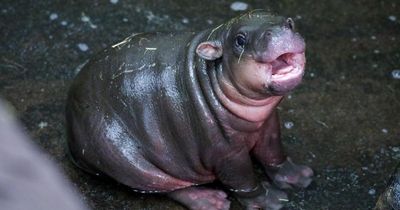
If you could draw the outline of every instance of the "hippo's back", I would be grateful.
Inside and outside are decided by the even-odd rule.
[[[151,191],[167,191],[192,185],[211,181],[215,178],[210,169],[204,166],[199,153],[202,148],[198,145],[199,129],[193,126],[198,119],[193,115],[195,111],[188,90],[187,72],[188,56],[188,49],[194,33],[174,34],[155,34],[136,34],[107,49],[86,64],[78,75],[70,89],[67,106],[67,117],[69,133],[69,147],[74,160],[81,167],[92,173],[104,173],[131,187]]]

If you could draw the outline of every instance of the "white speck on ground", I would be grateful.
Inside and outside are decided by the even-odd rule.
[[[292,99],[292,95],[288,95],[287,97],[288,99]]]
[[[89,16],[88,16],[83,13],[82,12],[81,21],[87,23],[88,23],[91,28],[96,29],[97,27],[97,25],[93,24]]]
[[[124,22],[128,22],[128,17],[127,19],[126,17],[121,20]]]
[[[351,38],[353,39],[350,41],[355,42],[357,41],[357,38]]]
[[[376,40],[376,36],[372,35],[370,38],[373,40]]]
[[[400,152],[400,147],[393,147],[390,149],[394,152]]]
[[[294,125],[294,123],[289,121],[284,123],[284,127],[287,129],[292,129]]]
[[[86,16],[87,15],[82,14],[81,21],[84,22],[89,22],[90,21],[90,17]]]
[[[387,134],[388,132],[388,130],[384,128],[380,131],[383,131],[381,132]]]
[[[393,78],[396,79],[400,79],[400,69],[396,69],[391,72],[393,73],[391,73]]]
[[[189,19],[187,18],[183,18],[182,21],[182,23],[187,24],[189,23]]]
[[[372,66],[373,68],[377,68],[379,66],[377,64],[373,64]]]
[[[61,24],[63,26],[67,26],[68,24],[68,22],[66,21],[61,21],[60,25]]]
[[[372,51],[376,54],[379,54],[380,52],[380,51],[376,49],[377,50]]]
[[[41,130],[42,129],[48,126],[48,123],[43,121],[39,123],[38,126]]]
[[[376,194],[376,190],[374,189],[370,189],[368,192],[369,195],[375,195]]]
[[[310,77],[313,77],[311,78],[315,77],[315,74],[314,73],[310,73]]]
[[[80,50],[84,52],[86,52],[89,48],[87,44],[85,43],[80,43],[77,45]]]
[[[52,21],[57,19],[58,18],[58,14],[56,13],[51,13],[49,17],[50,20]]]
[[[248,6],[248,4],[243,2],[235,1],[237,2],[233,2],[230,6],[230,8],[234,11],[242,11],[247,10]]]
[[[156,16],[154,15],[152,11],[146,11],[145,14],[146,12],[146,17],[148,21],[152,21]]]
[[[110,3],[115,4],[117,4],[119,0],[110,0]]]
[[[207,23],[211,25],[212,23],[213,25],[213,20],[208,19],[207,22]]]
[[[389,15],[391,16],[388,16],[388,19],[391,21],[396,21],[397,19],[397,17],[393,15]]]
[[[299,20],[303,18],[302,17],[301,15],[296,15],[296,17],[295,18]]]

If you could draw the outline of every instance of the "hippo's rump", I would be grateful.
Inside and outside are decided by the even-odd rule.
[[[214,176],[209,165],[204,165],[203,153],[206,149],[203,145],[202,133],[205,128],[199,125],[196,111],[189,93],[190,86],[196,85],[189,77],[187,72],[188,59],[192,59],[188,54],[188,50],[194,35],[190,33],[182,34],[140,34],[134,35],[100,53],[84,67],[75,80],[69,93],[67,109],[67,117],[70,136],[69,145],[72,155],[79,166],[94,173],[103,173],[131,187],[147,191],[167,191],[212,181]]]

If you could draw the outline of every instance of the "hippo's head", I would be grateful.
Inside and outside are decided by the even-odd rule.
[[[270,96],[280,96],[285,94],[294,89],[300,83],[304,73],[305,59],[305,43],[302,37],[295,30],[295,25],[293,19],[276,16],[260,11],[253,11],[232,20],[218,27],[212,31],[216,35],[211,35],[208,40],[199,44],[196,51],[199,56],[207,60],[214,60],[221,59],[223,66],[222,78],[225,85],[232,86],[242,95],[246,96],[247,98],[257,100],[264,99]]]

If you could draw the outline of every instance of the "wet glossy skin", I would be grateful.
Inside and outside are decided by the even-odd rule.
[[[268,183],[262,183],[255,179],[250,156],[255,157],[264,167],[276,186],[283,188],[294,186],[305,187],[311,182],[312,170],[307,167],[295,165],[284,154],[280,139],[278,114],[275,110],[283,95],[294,89],[300,83],[303,73],[305,60],[304,55],[305,44],[300,35],[294,31],[293,20],[258,12],[252,12],[239,17],[215,28],[198,33],[159,33],[135,34],[105,50],[86,64],[75,80],[70,90],[67,107],[67,119],[70,136],[69,145],[72,156],[77,165],[89,172],[107,175],[141,192],[166,192],[172,198],[192,209],[229,209],[229,203],[224,192],[195,186],[218,180],[235,193],[237,198],[249,209],[280,209],[287,198],[285,193],[276,189]]]
[[[400,209],[400,165],[399,163],[395,171],[392,175],[390,181],[389,179],[388,185],[384,192],[381,195],[374,210],[396,210]]]

